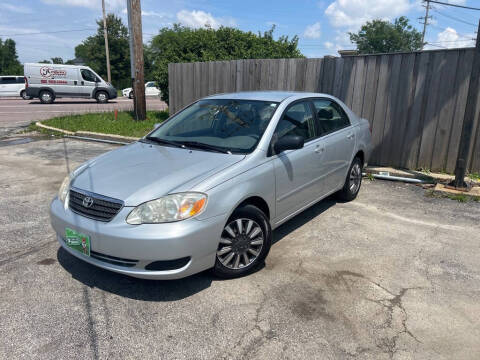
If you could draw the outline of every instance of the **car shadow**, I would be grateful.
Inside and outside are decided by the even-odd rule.
[[[321,201],[309,208],[300,213],[280,226],[273,231],[273,237],[272,246],[294,231],[307,223],[327,210],[339,202],[336,198],[332,195]]]
[[[210,287],[213,281],[222,281],[222,279],[215,277],[209,270],[178,280],[151,280],[139,279],[116,273],[97,267],[82,261],[70,254],[60,246],[57,252],[57,259],[59,263],[65,270],[71,274],[73,278],[91,288],[96,288],[121,296],[137,300],[163,302],[180,300],[189,297]],[[335,198],[329,197],[301,213],[275,229],[273,235],[273,246],[294,231],[324,212],[337,203]],[[253,272],[261,271],[264,267],[265,263],[261,263]]]
[[[209,287],[214,278],[212,274],[208,271],[203,272],[183,279],[175,280],[148,280],[135,278],[105,270],[84,262],[73,256],[60,247],[57,252],[57,260],[62,267],[71,274],[74,279],[92,288],[97,288],[121,296],[137,300],[163,302],[181,300],[199,292]]]

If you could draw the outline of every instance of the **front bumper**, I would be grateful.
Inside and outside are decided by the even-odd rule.
[[[109,223],[101,222],[84,217],[64,208],[63,204],[56,197],[51,204],[50,210],[51,224],[57,235],[58,241],[65,250],[76,257],[95,266],[134,277],[150,279],[176,279],[185,277],[213,267],[218,243],[227,215],[219,216],[204,220],[198,220],[194,218],[172,223],[158,224],[128,225],[125,221],[127,215],[134,208],[125,206]],[[91,251],[110,257],[139,260],[134,266],[129,267],[112,264],[93,257],[89,257],[69,248],[64,241],[65,231],[67,227],[90,236],[91,246]],[[152,262],[180,259],[186,257],[190,258],[187,264],[178,269],[157,271],[146,270],[145,266]]]

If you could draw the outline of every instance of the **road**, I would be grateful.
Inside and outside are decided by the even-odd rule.
[[[366,180],[357,199],[349,204],[327,199],[289,221],[274,232],[275,242],[263,268],[248,277],[224,281],[216,279],[207,272],[177,281],[149,281],[130,278],[93,267],[71,256],[59,247],[49,223],[48,208],[64,176],[81,162],[113,148],[104,144],[21,135],[0,141],[0,359],[101,359],[134,358],[157,359],[480,359],[480,261],[480,203],[461,203],[448,199],[428,198],[421,187],[399,183]]]
[[[20,98],[0,98],[0,136],[16,128],[29,125],[33,121],[45,120],[52,117],[71,114],[77,114],[91,112],[110,112],[116,109],[120,110],[133,110],[133,100],[125,98],[118,98],[108,102],[107,104],[98,104],[95,100],[91,99],[59,98],[52,104],[41,104],[38,99],[30,100],[24,100]],[[163,110],[168,106],[157,97],[147,97],[147,110]]]

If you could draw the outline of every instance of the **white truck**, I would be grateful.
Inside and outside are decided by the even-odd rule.
[[[117,97],[117,91],[111,84],[106,82],[88,66],[56,64],[26,63],[24,68],[26,95],[35,98],[39,98],[42,103],[47,104],[51,103],[58,97],[68,97],[91,98],[95,99],[100,103],[106,103],[109,99],[113,99]]]

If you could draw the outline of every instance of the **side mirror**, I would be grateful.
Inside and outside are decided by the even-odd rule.
[[[286,150],[291,150],[303,148],[304,144],[304,139],[302,136],[288,135],[277,140],[274,144],[274,150],[276,154],[278,154]]]
[[[158,128],[159,126],[160,128],[161,123],[155,123],[154,126],[154,130]]]

